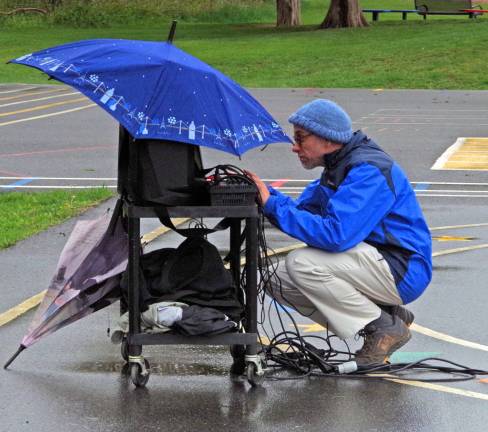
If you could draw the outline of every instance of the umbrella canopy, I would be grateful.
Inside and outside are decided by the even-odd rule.
[[[39,69],[54,78],[75,88],[99,105],[127,129],[132,136],[138,139],[157,139],[178,141],[212,148],[239,155],[252,148],[276,142],[291,142],[278,123],[245,89],[219,71],[167,42],[156,42],[114,39],[100,39],[81,41],[58,46],[22,56],[10,61]]]
[[[120,298],[120,289],[119,285],[121,274],[126,269],[128,257],[128,239],[121,222],[121,218],[117,218],[112,227],[110,216],[107,214],[96,220],[82,221],[77,222],[60,256],[55,274],[45,295],[37,310],[26,334],[23,338],[19,350],[7,363],[5,369],[22,350],[37,342],[40,338],[49,334],[112,303]]]

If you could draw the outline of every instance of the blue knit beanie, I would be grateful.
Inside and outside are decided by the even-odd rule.
[[[344,144],[350,141],[353,134],[351,120],[348,114],[338,105],[330,100],[322,99],[318,99],[306,104],[289,117],[288,121],[293,124],[299,126],[313,134],[331,141]]]

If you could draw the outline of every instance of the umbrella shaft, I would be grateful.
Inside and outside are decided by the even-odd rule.
[[[20,345],[18,349],[15,354],[11,356],[9,360],[8,360],[4,366],[4,369],[7,369],[9,366],[16,358],[26,347],[24,345]]]

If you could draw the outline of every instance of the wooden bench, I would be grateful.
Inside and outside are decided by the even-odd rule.
[[[467,15],[471,18],[475,18],[480,15],[487,11],[472,9],[467,9],[455,11],[443,12],[432,12],[420,10],[401,10],[379,9],[362,9],[362,12],[372,13],[372,20],[378,22],[379,14],[384,13],[402,13],[402,19],[405,20],[407,19],[407,13],[415,13],[423,16],[424,20],[427,18],[427,15]]]
[[[418,14],[420,12],[417,10],[401,10],[379,9],[362,9],[362,12],[365,12],[372,13],[372,20],[374,21],[378,21],[379,15],[381,13],[401,13],[402,15],[402,19],[405,20],[407,19],[407,14],[410,13],[414,13]]]

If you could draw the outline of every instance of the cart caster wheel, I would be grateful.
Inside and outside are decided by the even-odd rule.
[[[122,340],[121,345],[121,355],[123,359],[127,362],[128,362],[129,353],[128,348],[128,342],[126,337],[125,336]]]
[[[259,387],[263,384],[265,377],[264,371],[261,371],[261,375],[257,373],[257,365],[254,363],[248,363],[246,368],[247,378],[252,387]]]
[[[149,363],[145,358],[144,360],[145,366],[148,371],[147,375],[142,375],[141,371],[141,367],[139,364],[135,363],[130,364],[130,373],[131,379],[133,383],[136,387],[145,387],[149,379],[149,367],[150,367]]]

